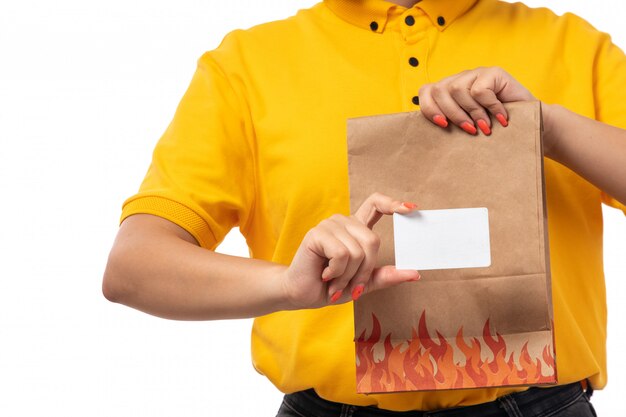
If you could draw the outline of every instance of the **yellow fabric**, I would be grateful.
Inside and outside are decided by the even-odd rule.
[[[228,33],[219,47],[201,56],[197,70],[169,128],[156,146],[152,163],[138,194],[126,202],[121,219],[136,213],[158,214],[184,227],[207,249],[214,249],[232,227],[239,226],[246,237],[252,256],[288,265],[306,231],[334,213],[350,214],[346,145],[346,118],[419,109],[413,102],[421,85],[471,68],[496,65],[505,68],[543,102],[560,103],[578,113],[626,128],[626,104],[622,98],[626,79],[626,58],[607,36],[574,15],[555,16],[551,11],[489,0],[424,0],[409,10],[381,1],[327,0],[290,18]],[[560,384],[589,378],[596,389],[606,384],[606,315],[602,252],[601,201],[625,208],[564,167],[548,159],[545,164],[558,370]],[[522,388],[459,390],[443,392],[355,395],[355,361],[352,304],[313,310],[275,313],[255,320],[252,336],[253,365],[285,393],[314,387],[321,396],[334,401],[397,410],[442,408],[483,402]],[[408,64],[410,56],[420,60],[417,68]],[[407,15],[415,16],[412,27],[404,22]],[[378,27],[372,31],[371,22],[377,20]]]

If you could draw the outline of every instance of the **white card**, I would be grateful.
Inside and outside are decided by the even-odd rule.
[[[409,269],[424,270],[481,267],[486,267],[491,265],[488,208],[476,208],[449,209],[439,210],[417,210],[405,215],[393,213],[395,257],[397,269]]]

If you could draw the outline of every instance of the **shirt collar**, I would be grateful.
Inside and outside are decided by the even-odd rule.
[[[404,7],[382,0],[324,0],[325,4],[338,16],[344,20],[352,24],[365,29],[380,33],[384,31],[390,12],[396,9],[405,11]],[[422,0],[413,6],[414,8],[421,9],[429,18],[434,26],[443,31],[475,4],[479,0]]]

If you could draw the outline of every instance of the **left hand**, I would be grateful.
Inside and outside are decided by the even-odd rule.
[[[475,69],[464,71],[455,75],[445,78],[438,82],[423,85],[419,91],[420,105],[421,111],[429,120],[442,127],[447,127],[449,120],[453,123],[472,135],[477,133],[476,125],[485,135],[491,134],[491,121],[488,112],[493,116],[504,126],[508,126],[508,114],[502,103],[517,101],[525,101],[534,100],[533,95],[509,74],[499,67],[480,67]]]
[[[543,135],[543,155],[562,164],[622,203],[626,204],[626,131],[577,114],[558,104],[547,104],[542,101]],[[534,100],[533,95],[509,74],[501,68],[493,67],[481,67],[451,76],[436,83],[424,85],[419,92],[420,107],[424,116],[432,122],[444,128],[448,126],[448,119],[453,123],[472,135],[477,134],[477,126],[486,136],[491,133],[490,114],[504,126],[508,126],[508,114],[502,103]]]

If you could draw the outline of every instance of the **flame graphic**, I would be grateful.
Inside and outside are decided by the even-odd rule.
[[[507,355],[507,346],[505,338],[496,332],[495,338],[490,331],[489,320],[484,325],[482,337],[463,338],[462,327],[458,330],[455,340],[455,346],[451,345],[441,333],[436,332],[437,341],[433,340],[427,328],[425,312],[421,313],[417,331],[413,328],[411,340],[392,343],[392,337],[389,333],[381,343],[381,326],[376,316],[372,314],[373,326],[371,335],[366,339],[364,330],[356,340],[357,392],[364,393],[410,391],[543,384],[556,382],[555,362],[551,343],[544,346],[540,357],[534,357],[529,353],[528,342],[524,343],[518,354],[514,351]],[[455,357],[465,357],[455,361]]]

